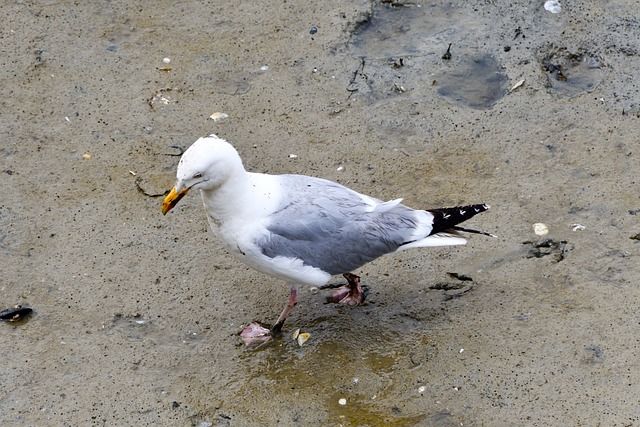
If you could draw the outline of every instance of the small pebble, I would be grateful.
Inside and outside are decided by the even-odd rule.
[[[294,154],[290,154],[289,157],[290,158],[297,158],[298,156]]]
[[[421,386],[418,388],[418,392],[421,394],[422,394],[426,391],[426,387],[425,386]]]
[[[343,171],[344,169],[344,167],[342,166],[340,166],[335,170],[339,171]]]
[[[88,159],[92,158],[92,155],[87,153],[86,153],[82,155],[83,159]]]
[[[262,71],[266,71],[270,68],[268,66],[264,65],[265,66],[261,66],[260,69]]]
[[[345,406],[347,402],[348,401],[344,398],[340,398],[338,402],[341,406]]]
[[[311,26],[310,33],[312,35],[316,34],[318,30],[317,27],[313,26],[312,28]]]
[[[171,59],[167,57],[163,58],[162,62],[166,64],[170,63],[171,61]]]

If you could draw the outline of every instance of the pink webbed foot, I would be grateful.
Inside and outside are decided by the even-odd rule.
[[[327,302],[334,303],[345,304],[353,306],[362,304],[366,295],[361,286],[359,276],[349,273],[344,273],[343,275],[348,283],[338,288],[327,298]]]
[[[240,336],[246,346],[256,345],[265,343],[271,340],[273,336],[272,335],[271,330],[265,327],[258,322],[253,322],[246,328],[240,333]]]
[[[266,343],[272,339],[274,335],[279,334],[286,319],[297,303],[297,290],[292,286],[288,300],[283,310],[275,324],[269,329],[259,322],[253,322],[239,334],[246,346]]]

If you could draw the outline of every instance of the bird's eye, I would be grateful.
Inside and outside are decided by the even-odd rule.
[[[202,173],[198,173],[194,175],[193,178],[197,179],[202,178],[203,174],[202,176]]]

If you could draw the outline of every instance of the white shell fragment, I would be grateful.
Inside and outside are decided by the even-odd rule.
[[[167,57],[163,58],[162,62],[166,64],[169,64],[171,61],[171,59]]]
[[[217,122],[226,118],[229,117],[228,114],[221,112],[215,112],[208,117],[213,120],[215,122]]]
[[[299,157],[295,154],[289,154],[289,158],[296,158]]]
[[[510,92],[512,92],[514,91],[525,83],[525,79],[523,79],[519,81],[511,87]]]
[[[299,346],[302,347],[306,341],[310,338],[310,334],[308,333],[302,332],[304,333],[299,333],[297,340]]]
[[[338,402],[340,404],[338,405],[345,406],[347,402],[348,401],[344,398],[340,398]]]
[[[419,386],[417,390],[418,392],[418,393],[422,394],[426,391],[426,387],[424,386],[420,386],[420,388]]]
[[[585,226],[578,223],[573,223],[575,224],[571,224],[572,230],[573,231],[581,231],[585,230],[586,227]]]
[[[293,332],[292,336],[293,340],[297,342],[300,347],[302,347],[306,341],[310,338],[310,334],[308,333],[303,332],[301,333],[299,328]]]
[[[544,9],[551,13],[556,14],[561,12],[561,5],[559,1],[553,0],[552,0],[544,2]]]
[[[541,236],[548,234],[549,231],[547,226],[543,223],[536,223],[534,224],[533,225],[533,230],[536,235]]]

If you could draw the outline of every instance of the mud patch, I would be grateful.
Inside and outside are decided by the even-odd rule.
[[[507,84],[508,78],[503,72],[499,62],[495,57],[489,54],[484,54],[474,57],[466,57],[439,75],[435,81],[441,85],[436,92],[451,103],[475,109],[489,109],[508,92]]]
[[[585,93],[589,93],[596,89],[603,79],[602,61],[595,56],[585,53],[572,53],[564,48],[559,48],[545,54],[542,60],[542,66],[547,76],[548,82],[552,90],[561,96],[570,99]]]
[[[351,49],[353,54],[358,57],[383,59],[396,56],[423,55],[436,52],[442,44],[438,39],[445,33],[449,34],[454,31],[451,27],[453,22],[457,22],[462,19],[461,13],[449,4],[433,4],[427,7],[420,7],[415,4],[395,2],[392,4],[383,2],[376,5],[370,19],[361,24],[354,32],[351,42]]]
[[[569,252],[572,250],[572,246],[565,240],[558,241],[551,239],[544,239],[536,242],[532,241],[526,241],[522,243],[528,247],[527,258],[541,258],[547,256],[551,256],[554,262],[560,262],[564,260]]]

